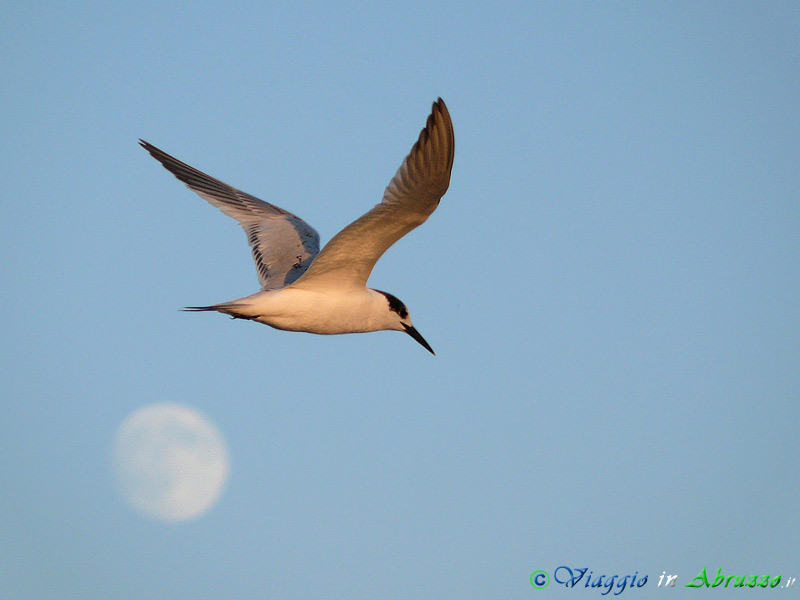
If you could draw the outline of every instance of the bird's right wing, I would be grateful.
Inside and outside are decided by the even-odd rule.
[[[343,287],[364,286],[376,262],[389,247],[407,233],[424,222],[437,207],[441,198],[448,189],[454,158],[454,131],[450,116],[443,100],[439,98],[433,105],[431,113],[416,142],[385,190],[382,201],[368,212],[342,230],[328,242],[306,272],[294,285],[299,287],[334,286]]]
[[[251,248],[262,290],[279,289],[292,283],[303,274],[319,252],[319,234],[301,219],[282,209],[241,191],[198,170],[178,160],[147,142],[140,140],[140,145],[146,150],[190,189],[229,216],[237,220],[245,231]]]

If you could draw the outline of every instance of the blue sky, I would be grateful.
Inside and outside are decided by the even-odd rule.
[[[593,589],[531,588],[530,573],[569,564],[609,575],[648,574],[648,586],[623,595],[652,596],[662,571],[680,576],[673,597],[702,593],[682,587],[701,571],[800,577],[800,420],[800,9],[794,3],[475,3],[330,4],[82,3],[70,5],[7,5],[0,29],[3,197],[0,206],[2,359],[0,365],[0,596],[11,598],[518,598],[599,594]],[[324,241],[372,206],[412,145],[437,95],[446,99],[457,135],[451,188],[430,220],[394,246],[378,263],[369,284],[401,297],[437,356],[395,332],[327,337],[287,333],[213,314],[182,314],[180,307],[235,299],[259,288],[244,236],[236,224],[180,185],[136,144],[140,136],[206,172],[299,215],[318,229]],[[232,467],[226,491],[215,509],[195,521],[173,525],[146,520],[129,509],[115,491],[110,466],[114,430],[130,411],[154,402],[186,403],[207,415],[226,436]]]

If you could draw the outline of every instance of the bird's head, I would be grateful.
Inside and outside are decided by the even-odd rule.
[[[435,353],[431,347],[419,333],[413,325],[408,310],[403,302],[391,294],[377,290],[374,290],[384,297],[387,303],[387,329],[402,331],[408,334],[430,352],[435,355]]]

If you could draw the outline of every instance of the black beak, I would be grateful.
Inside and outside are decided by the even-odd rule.
[[[435,355],[435,353],[431,347],[426,341],[413,326],[403,324],[406,333],[407,333],[415,340],[428,350],[431,354]]]

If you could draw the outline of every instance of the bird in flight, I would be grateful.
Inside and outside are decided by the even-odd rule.
[[[387,187],[380,203],[339,232],[320,251],[318,233],[304,221],[290,212],[243,192],[184,163],[143,140],[139,144],[190,189],[239,223],[247,234],[262,291],[246,297],[208,306],[186,307],[190,311],[217,311],[237,318],[253,320],[277,329],[322,334],[337,334],[392,330],[405,332],[433,354],[433,350],[412,324],[409,313],[403,302],[391,294],[365,287],[375,263],[390,246],[429,217],[448,188],[454,159],[454,132],[449,112],[440,97],[433,105],[431,113],[416,142]]]

